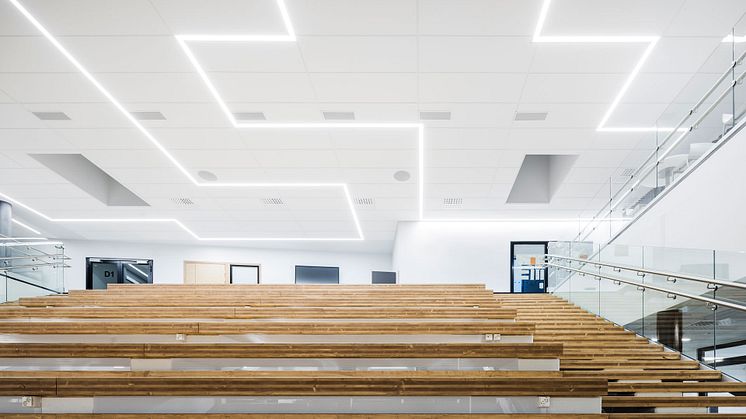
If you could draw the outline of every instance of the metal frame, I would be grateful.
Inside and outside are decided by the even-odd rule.
[[[548,248],[548,241],[510,241],[510,261],[509,265],[510,269],[510,293],[523,293],[514,291],[514,274],[513,263],[515,255],[514,252],[514,245],[544,245],[544,254],[546,255]],[[544,293],[548,293],[548,270],[545,266],[544,271]]]

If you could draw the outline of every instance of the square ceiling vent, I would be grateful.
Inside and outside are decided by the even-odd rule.
[[[266,120],[266,115],[262,112],[233,112],[234,118],[238,121],[261,121]]]
[[[435,121],[451,120],[451,111],[420,111],[420,120]]]
[[[457,197],[445,197],[442,201],[442,205],[444,209],[458,209],[463,208],[463,198]]]
[[[521,166],[506,203],[549,203],[559,187],[563,182],[577,158],[577,155],[526,155]]]
[[[69,120],[71,119],[68,115],[63,112],[32,112],[38,119],[46,121],[56,121]]]
[[[162,120],[166,120],[166,118],[161,112],[155,111],[137,111],[135,112],[131,112],[131,115],[137,119],[137,120],[146,121]]]
[[[324,111],[323,116],[325,120],[355,120],[355,116],[354,112],[334,111]]]
[[[516,112],[514,119],[516,121],[543,121],[547,119],[548,113],[546,112]]]

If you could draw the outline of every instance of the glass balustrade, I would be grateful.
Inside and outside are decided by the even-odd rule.
[[[736,252],[611,244],[603,247],[586,242],[556,242],[549,245],[550,253],[547,257],[549,278],[553,278],[550,289],[553,294],[654,341],[723,372],[738,380],[746,380],[746,267],[746,252]],[[582,248],[583,252],[573,251]]]
[[[663,193],[672,187],[692,170],[731,135],[740,130],[746,115],[746,87],[743,82],[746,74],[746,19],[737,23],[732,30],[732,35],[723,39],[702,66],[684,84],[680,91],[665,98],[668,104],[656,120],[649,121],[651,129],[624,133],[632,141],[636,141],[636,146],[616,172],[600,187],[588,208],[579,214],[579,218],[587,221],[574,240],[608,243]]]
[[[3,237],[0,241],[0,302],[14,301],[22,297],[52,294],[64,292],[64,272],[69,259],[64,252],[64,248],[61,243],[44,240],[18,240]]]

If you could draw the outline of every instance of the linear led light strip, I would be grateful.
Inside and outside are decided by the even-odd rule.
[[[609,107],[603,116],[596,130],[600,132],[641,132],[672,131],[674,127],[606,127],[606,124],[633,82],[641,70],[660,38],[659,36],[552,36],[542,35],[541,33],[546,20],[551,2],[551,0],[544,0],[533,36],[533,42],[538,43],[642,43],[647,45],[642,55],[625,81],[620,90],[614,98]],[[687,130],[683,128],[679,128],[680,131]]]
[[[347,185],[343,183],[204,183],[197,181],[181,163],[133,116],[128,111],[43,25],[17,0],[9,0],[24,17],[51,42],[53,46],[105,96],[113,106],[142,133],[170,162],[195,185],[201,187],[275,187],[286,188],[309,187],[329,187],[342,188],[359,237],[351,238],[314,238],[300,237],[280,238],[222,237],[204,238],[200,237],[178,220],[170,218],[134,219],[127,218],[105,219],[52,218],[5,194],[0,194],[6,199],[49,221],[74,223],[97,222],[108,222],[112,223],[125,222],[172,222],[198,240],[207,241],[351,241],[364,240],[362,229]],[[283,0],[276,0],[289,35],[247,37],[259,41],[281,40],[296,39]],[[205,39],[215,39],[207,34]],[[211,87],[214,96],[218,93]],[[301,123],[296,128],[303,128]],[[239,36],[234,38],[248,38]]]
[[[176,35],[177,41],[230,122],[237,128],[414,128],[418,130],[419,201],[418,210],[420,220],[424,219],[424,127],[422,123],[238,123],[226,104],[187,44],[191,41],[218,42],[295,42],[296,38],[284,0],[275,0],[288,33],[281,35]],[[160,142],[122,106],[120,102],[93,77],[91,73],[66,50],[47,29],[16,0],[8,0],[108,99],[108,100],[196,186],[208,187],[261,187],[342,186],[344,190],[359,236],[358,238],[287,238],[200,238],[177,219],[53,219],[7,196],[6,198],[51,221],[66,222],[173,222],[199,240],[363,240],[364,236],[346,184],[302,184],[272,183],[268,184],[248,183],[213,183],[207,184],[197,181]],[[534,35],[534,42],[578,43],[597,42],[647,42],[648,46],[620,91],[615,98],[598,127],[597,131],[646,131],[665,130],[665,128],[630,127],[624,128],[612,128],[604,126],[650,54],[660,37],[654,36],[645,37],[615,36],[542,36],[541,31],[547,16],[551,0],[544,1]]]

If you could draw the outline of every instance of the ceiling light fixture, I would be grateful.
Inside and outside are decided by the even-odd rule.
[[[264,184],[244,183],[236,184],[200,183],[137,119],[56,39],[18,0],[9,0],[20,13],[118,110],[186,177],[195,185],[201,187],[223,187],[227,186],[250,187],[316,187],[320,186],[337,188],[342,187],[358,236],[353,238],[269,238],[269,240],[279,241],[286,240],[292,241],[337,240],[364,240],[364,236],[346,184],[327,184],[281,183]],[[186,43],[190,41],[223,42],[244,42],[248,41],[267,42],[295,42],[295,35],[284,0],[276,0],[288,35],[177,35],[176,39],[213,95],[234,126],[238,126],[234,118],[199,64]],[[0,194],[20,206],[49,221],[64,222],[173,222],[199,240],[227,240],[224,238],[201,238],[176,219],[54,219],[4,194]],[[246,238],[228,238],[232,240],[265,240],[265,238],[244,237]]]
[[[640,43],[647,44],[646,48],[631,72],[627,77],[620,90],[614,98],[598,125],[596,130],[602,132],[660,132],[665,130],[659,127],[631,127],[631,129],[626,127],[606,127],[606,124],[642,68],[655,47],[660,38],[659,36],[552,36],[542,35],[542,30],[546,21],[551,3],[551,0],[544,0],[533,36],[533,42],[538,43]]]
[[[40,235],[41,233],[39,230],[35,229],[28,225],[24,223],[17,220],[18,219],[13,218],[11,221],[15,224],[32,232],[35,234]]]

